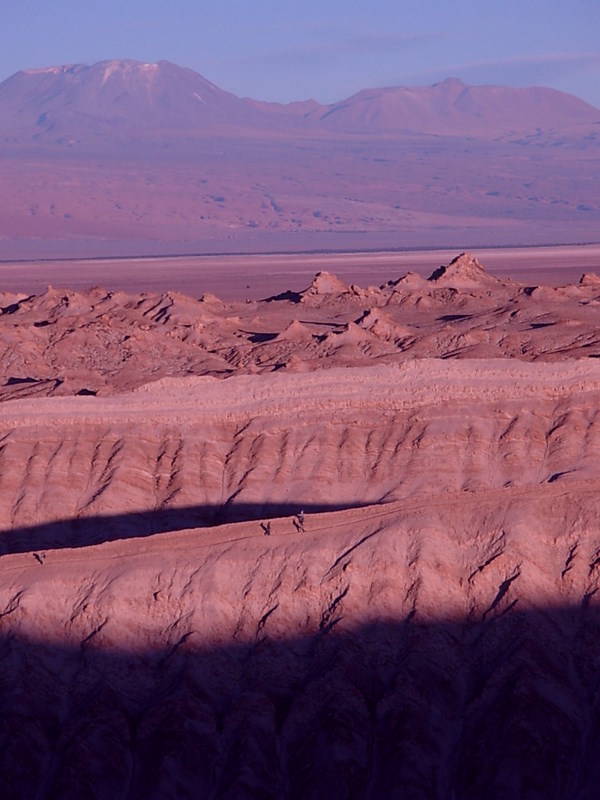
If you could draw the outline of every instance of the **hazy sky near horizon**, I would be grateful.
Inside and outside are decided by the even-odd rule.
[[[151,62],[166,59],[195,70],[225,90],[257,99],[287,101],[311,98],[332,103],[364,88],[394,85],[427,85],[452,76],[473,84],[544,85],[570,92],[600,108],[600,0],[424,0],[420,3],[388,0],[303,0],[297,3],[278,0],[169,0],[58,0],[4,0],[0,21],[0,82],[18,70],[67,63],[90,63],[113,58],[130,58]]]

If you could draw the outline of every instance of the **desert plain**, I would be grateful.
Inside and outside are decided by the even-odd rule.
[[[600,777],[600,592],[600,246],[467,253],[355,254],[112,261],[4,265],[0,307],[0,794],[9,798],[595,798]]]

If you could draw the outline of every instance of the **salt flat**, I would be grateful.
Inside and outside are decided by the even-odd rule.
[[[411,270],[426,276],[442,264],[447,263],[456,255],[456,249],[397,252],[342,252],[338,253],[217,255],[137,258],[118,258],[0,262],[0,291],[42,292],[48,285],[73,289],[86,289],[97,284],[109,289],[128,291],[178,291],[195,296],[209,291],[226,300],[257,299],[289,289],[297,291],[303,289],[317,271],[331,271],[348,283],[354,282],[364,286],[381,283]],[[525,283],[553,285],[576,282],[583,272],[600,270],[600,244],[481,249],[473,252],[493,272]]]

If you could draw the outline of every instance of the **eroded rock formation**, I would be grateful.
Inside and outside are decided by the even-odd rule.
[[[2,301],[4,399],[0,409],[0,790],[6,798],[247,798],[593,798],[598,782],[600,512],[600,380],[597,281],[550,290],[500,282],[465,255],[428,281],[403,279],[364,291],[322,276],[304,293],[254,304],[223,304],[218,300],[49,291],[39,298],[10,297]]]

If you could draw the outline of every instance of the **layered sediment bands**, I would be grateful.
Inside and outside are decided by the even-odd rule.
[[[227,382],[206,378],[166,379],[125,396],[102,398],[55,398],[6,402],[0,408],[0,520],[3,550],[88,544],[110,538],[265,515],[280,516],[308,507],[365,505],[439,493],[536,485],[600,477],[600,423],[597,401],[600,384],[600,367],[597,362],[528,365],[518,362],[420,360],[403,366],[317,372],[307,375],[271,375],[234,378]],[[29,543],[27,529],[44,524],[47,533]],[[130,514],[127,528],[120,535],[118,519],[111,527],[109,518]]]
[[[597,787],[599,618],[598,607],[598,480],[561,487],[557,482],[540,488],[450,494],[435,501],[402,503],[307,516],[305,533],[296,533],[289,519],[275,520],[270,539],[253,523],[149,537],[141,549],[133,539],[75,551],[49,551],[41,565],[28,553],[2,558],[0,693],[2,704],[0,779],[3,797],[177,797],[368,798],[593,797]]]
[[[115,327],[147,326],[156,347],[144,359],[141,343],[129,367],[114,367],[112,344],[63,351],[97,359],[97,396],[76,396],[74,377],[57,384],[54,346],[32,316],[21,347],[7,350],[12,376],[0,407],[0,796],[14,799],[278,798],[389,798],[590,800],[597,795],[600,747],[600,364],[594,355],[597,280],[588,276],[580,287],[531,291],[497,281],[465,257],[425,280],[413,276],[374,290],[346,289],[329,276],[319,276],[306,292],[263,304],[274,315],[266,321],[228,317],[214,298],[133,305]],[[173,361],[162,360],[164,342],[183,342],[169,318],[189,327],[198,308],[213,315],[209,338],[195,350],[230,365],[229,377],[196,374],[186,343],[172,345]],[[6,305],[0,322],[40,312],[33,299]],[[16,370],[39,347],[50,355],[31,379]],[[58,303],[55,318],[64,320],[82,298]]]

